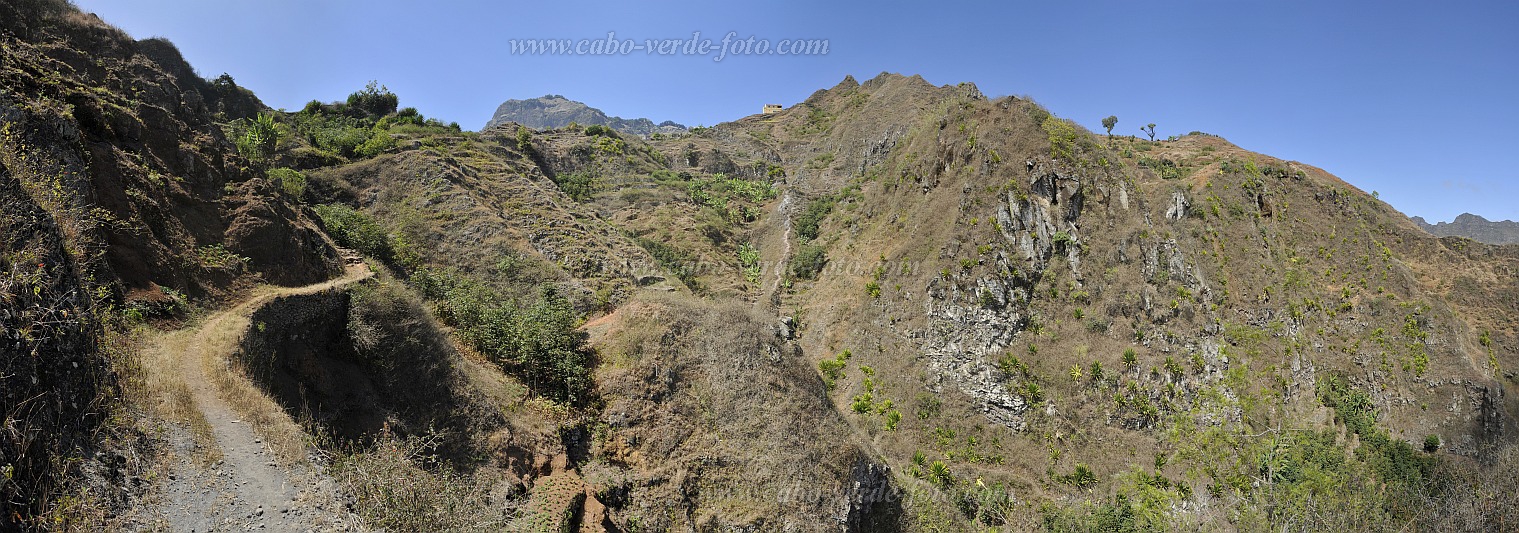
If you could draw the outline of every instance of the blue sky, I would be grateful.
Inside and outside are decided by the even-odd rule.
[[[1282,0],[1137,1],[875,2],[520,2],[490,1],[425,3],[398,0],[336,1],[75,0],[77,4],[138,37],[168,37],[204,77],[227,72],[273,107],[297,109],[310,100],[336,101],[376,79],[426,115],[478,129],[503,99],[562,94],[616,115],[707,126],[757,112],[763,103],[793,104],[851,74],[862,81],[884,71],[921,75],[936,85],[972,81],[987,95],[1027,95],[1096,132],[1109,113],[1120,117],[1116,132],[1131,133],[1153,121],[1162,137],[1198,130],[1221,135],[1245,148],[1322,167],[1412,215],[1445,221],[1466,210],[1494,219],[1519,219],[1519,171],[1511,156],[1519,152],[1519,30],[1519,2],[1338,2]],[[708,56],[513,56],[509,40],[531,38],[584,39],[687,39],[696,31],[716,41],[732,30],[740,37],[828,39],[828,55],[802,57]]]

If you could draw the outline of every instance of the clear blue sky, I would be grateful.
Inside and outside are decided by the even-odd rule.
[[[322,1],[76,0],[79,5],[139,38],[162,36],[173,41],[202,76],[228,72],[272,106],[295,110],[311,99],[338,100],[376,79],[426,115],[479,129],[502,100],[561,94],[617,115],[706,126],[755,113],[763,103],[794,104],[850,74],[863,81],[882,71],[921,75],[936,85],[973,81],[988,95],[1027,95],[1096,132],[1107,114],[1119,116],[1117,132],[1134,133],[1144,123],[1155,122],[1161,137],[1197,130],[1218,134],[1246,148],[1322,167],[1413,215],[1445,221],[1466,210],[1494,219],[1519,219],[1519,101],[1519,2],[1420,1],[1340,2],[1281,0],[1136,1],[866,2],[795,1],[751,4],[731,1],[505,2]],[[829,39],[828,55],[805,57],[729,57],[719,62],[708,56],[531,57],[511,54],[510,38],[595,39],[611,31],[620,39],[713,37],[736,31],[740,37]]]

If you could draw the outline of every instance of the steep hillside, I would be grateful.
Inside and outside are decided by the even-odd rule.
[[[610,127],[619,132],[647,137],[656,133],[666,135],[684,133],[688,128],[669,120],[657,124],[646,118],[625,119],[606,115],[603,111],[559,95],[547,95],[527,100],[509,99],[500,105],[483,129],[487,129],[507,123],[515,123],[536,129],[554,129],[576,124],[583,126],[598,125]]]
[[[917,78],[883,75],[860,86],[849,80],[777,116],[750,118],[658,145],[677,162],[695,150],[772,158],[786,175],[778,215],[790,219],[754,236],[766,258],[790,245],[780,313],[800,317],[804,353],[827,373],[847,376],[832,397],[903,477],[926,477],[953,495],[997,481],[1027,502],[1063,501],[1093,486],[1137,502],[1136,479],[1163,480],[1166,502],[1204,506],[1171,519],[1215,522],[1230,516],[1239,528],[1282,521],[1255,471],[1223,468],[1217,461],[1251,465],[1280,432],[1340,431],[1377,444],[1364,460],[1406,462],[1403,441],[1478,458],[1513,439],[1515,340],[1512,328],[1515,256],[1508,249],[1429,238],[1388,207],[1316,168],[1248,152],[1210,135],[1196,134],[1169,143],[1102,139],[1054,117],[1026,99],[987,100],[970,86],[933,88]],[[911,496],[908,513],[928,521],[937,511]],[[796,258],[826,264],[809,283]],[[1156,499],[1135,512],[1167,514],[1176,510]],[[1375,417],[1375,428],[1356,424],[1352,415]],[[1356,414],[1339,397],[1357,397]]]
[[[341,271],[333,245],[302,209],[287,202],[228,142],[219,123],[252,114],[264,106],[227,78],[217,82],[200,79],[166,40],[135,40],[62,2],[26,1],[0,5],[0,122],[0,225],[5,226],[0,252],[0,412],[5,417],[0,436],[0,528],[16,527],[68,500],[69,480],[93,472],[121,481],[124,466],[95,451],[100,442],[128,429],[120,423],[118,382],[134,377],[131,349],[122,321],[182,320],[192,305],[210,304],[259,279],[274,283],[299,284],[322,279]],[[109,498],[119,505],[127,491]]]
[[[1433,235],[1441,237],[1451,236],[1464,237],[1488,244],[1519,244],[1519,223],[1511,221],[1490,221],[1480,216],[1464,212],[1451,222],[1438,222],[1432,225],[1420,217],[1412,217],[1413,221],[1423,229]]]

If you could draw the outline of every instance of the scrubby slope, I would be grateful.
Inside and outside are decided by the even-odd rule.
[[[1432,434],[1448,452],[1477,458],[1512,439],[1514,352],[1506,323],[1514,310],[1512,256],[1502,248],[1430,238],[1389,207],[1317,168],[1244,151],[1203,133],[1160,143],[1096,137],[1022,99],[987,100],[969,86],[934,88],[916,78],[884,75],[857,87],[851,79],[777,116],[747,119],[692,136],[721,153],[775,153],[787,174],[785,187],[827,214],[814,242],[828,259],[816,282],[801,282],[781,300],[783,312],[799,315],[808,359],[825,362],[850,349],[835,402],[857,426],[868,430],[897,471],[934,479],[950,494],[1001,481],[1026,501],[1063,500],[1087,486],[1083,471],[1093,472],[1095,486],[1136,499],[1133,476],[1164,476],[1168,497],[1146,503],[1138,512],[1166,512],[1171,501],[1215,510],[1188,514],[1188,520],[1219,521],[1238,511],[1237,526],[1281,521],[1254,470],[1220,466],[1258,461],[1263,437],[1286,431],[1332,431],[1349,412],[1376,412],[1377,427],[1358,436],[1379,443],[1364,463],[1412,461],[1395,442],[1423,443]],[[951,478],[932,475],[913,455],[943,458]],[[885,399],[910,416],[886,430]],[[1246,501],[1227,513],[1211,502],[1230,493]],[[1344,393],[1367,399],[1348,411],[1335,396]],[[1428,480],[1428,467],[1418,467],[1411,477]],[[673,156],[683,148],[668,142],[660,147]],[[1475,298],[1477,286],[1496,297]],[[919,516],[936,514],[926,503]]]
[[[882,75],[861,85],[850,78],[786,111],[645,142],[598,128],[534,131],[508,124],[476,134],[403,140],[399,154],[312,175],[386,225],[418,245],[422,273],[441,267],[523,297],[524,288],[549,282],[575,293],[600,360],[592,439],[570,457],[575,480],[600,488],[583,504],[613,524],[822,528],[818,509],[845,508],[845,528],[926,530],[983,526],[1081,528],[1112,519],[1137,528],[1184,522],[1250,530],[1298,520],[1375,527],[1410,519],[1424,498],[1481,505],[1481,493],[1452,490],[1449,482],[1475,459],[1512,467],[1513,364],[1513,259],[1506,249],[1430,238],[1389,207],[1317,168],[1252,153],[1204,133],[1161,142],[1100,138],[1020,98],[987,99],[971,85],[935,87],[916,77]],[[1427,524],[1494,521],[1512,508],[1423,517]],[[821,488],[821,508],[788,503],[792,483]],[[872,485],[901,503],[874,509],[853,495]],[[739,472],[755,477],[752,494],[732,495]],[[1281,453],[1291,476],[1256,467]],[[1358,489],[1378,482],[1395,487],[1389,494]],[[1470,482],[1491,489],[1500,477]],[[775,434],[806,434],[802,443]]]
[[[66,479],[88,472],[111,483],[124,483],[123,465],[106,454],[94,455],[95,438],[105,438],[124,426],[105,423],[119,408],[117,377],[133,377],[131,353],[117,324],[123,319],[181,318],[190,303],[210,303],[259,277],[274,283],[299,284],[322,279],[341,271],[329,239],[297,208],[291,206],[237,155],[218,124],[262,109],[260,102],[230,82],[215,83],[199,78],[168,42],[157,39],[137,41],[62,2],[26,1],[0,5],[0,43],[5,60],[0,69],[0,178],[5,231],[0,239],[0,279],[5,279],[0,317],[0,411],[4,417],[0,464],[6,474],[0,486],[0,526],[24,525],[62,501]],[[137,487],[107,491],[115,504]]]

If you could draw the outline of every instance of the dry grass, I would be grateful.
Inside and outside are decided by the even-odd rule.
[[[196,370],[184,364],[183,355],[191,349],[194,329],[188,328],[170,332],[139,332],[144,348],[140,353],[141,380],[129,381],[124,391],[129,403],[142,406],[163,419],[185,425],[189,429],[195,445],[194,459],[204,464],[210,464],[222,458],[210,424],[198,408],[186,373]]]
[[[428,468],[437,442],[436,436],[401,438],[384,434],[369,450],[342,455],[333,462],[332,474],[355,498],[355,510],[370,526],[398,531],[502,531],[514,507],[511,502],[518,496],[499,470],[483,469],[470,474],[460,474],[448,468]]]
[[[224,315],[207,324],[198,334],[200,362],[207,378],[219,396],[263,438],[281,463],[290,464],[304,461],[306,453],[306,435],[302,428],[287,414],[279,404],[269,397],[252,382],[232,358],[239,341],[250,325],[249,313],[258,305],[249,305],[238,308],[239,313]],[[268,298],[260,298],[256,303],[263,303]]]

